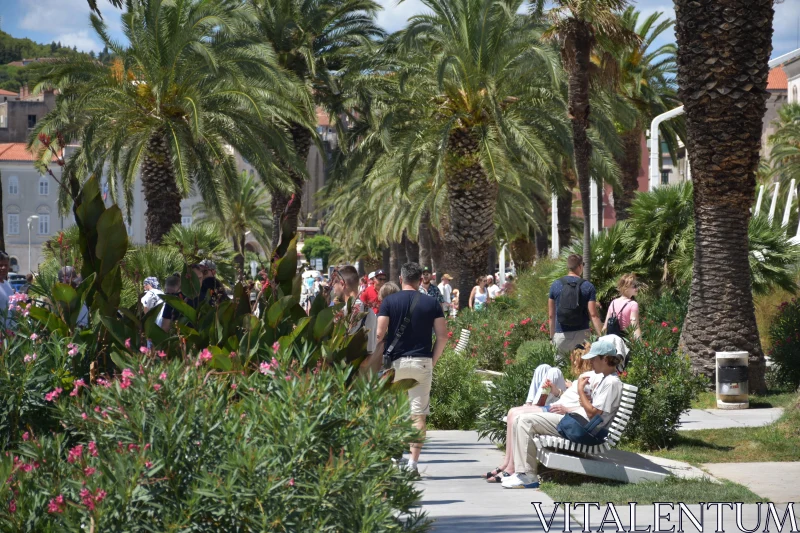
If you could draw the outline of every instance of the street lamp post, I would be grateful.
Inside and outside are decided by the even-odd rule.
[[[33,215],[27,218],[28,234],[29,237],[28,242],[28,271],[33,272],[32,268],[31,247],[31,231],[32,221],[40,217]]]

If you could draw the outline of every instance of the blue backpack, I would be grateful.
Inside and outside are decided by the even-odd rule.
[[[583,417],[575,413],[567,413],[561,420],[557,427],[558,433],[564,438],[577,444],[592,446],[598,445],[603,443],[607,435],[607,430],[603,429],[597,429],[597,426],[602,423],[602,419],[600,415],[595,415],[589,422]]]

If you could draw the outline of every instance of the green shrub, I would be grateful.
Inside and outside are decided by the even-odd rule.
[[[775,365],[770,374],[775,384],[781,386],[796,389],[800,386],[800,302],[795,298],[788,302],[783,302],[778,308],[778,313],[775,317],[770,327],[771,348],[767,353]]]
[[[548,343],[538,345],[537,349],[530,348],[525,359],[520,359],[516,362],[507,366],[504,375],[494,380],[494,386],[492,390],[485,410],[481,412],[477,422],[477,429],[481,438],[487,438],[498,443],[505,444],[506,428],[506,423],[502,421],[511,407],[521,406],[525,402],[533,374],[537,366],[544,364],[555,365],[555,352],[553,347]]]
[[[431,401],[431,413],[429,417],[430,423],[438,429],[453,430],[466,430],[473,429],[479,412],[486,404],[488,393],[480,375],[475,372],[475,359],[447,350],[439,360],[434,368]]]
[[[690,408],[692,402],[706,385],[706,379],[693,371],[689,358],[675,350],[679,335],[677,328],[665,322],[666,326],[660,325],[644,325],[643,340],[630,342],[631,349],[628,364],[622,376],[623,381],[639,388],[634,411],[624,435],[624,439],[646,449],[662,448],[670,444],[676,438],[680,415]]]
[[[516,357],[517,362],[522,362],[532,357],[536,357],[543,352],[551,350],[552,343],[548,340],[536,340],[534,341],[527,341],[521,344],[517,350]]]
[[[56,401],[59,418],[72,431],[53,435],[32,432],[12,456],[0,457],[0,473],[5,481],[0,488],[0,530],[39,532],[74,531],[338,531],[424,531],[426,524],[419,511],[412,509],[420,495],[408,473],[390,467],[390,458],[414,438],[405,394],[393,394],[380,379],[349,381],[350,369],[338,367],[321,372],[298,373],[285,360],[271,366],[266,374],[216,374],[203,362],[199,367],[180,361],[166,362],[141,357],[137,364],[106,386],[82,387],[77,398],[64,394]]]

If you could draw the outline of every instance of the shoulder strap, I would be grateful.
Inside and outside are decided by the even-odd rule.
[[[392,343],[385,352],[386,357],[391,357],[392,354],[398,342],[402,336],[408,324],[410,323],[412,315],[421,294],[417,291],[413,297],[407,313],[403,321],[398,328],[396,332]]]

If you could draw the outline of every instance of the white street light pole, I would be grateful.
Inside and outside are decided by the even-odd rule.
[[[33,271],[32,267],[31,248],[31,228],[33,220],[38,220],[39,216],[34,215],[27,217],[28,235],[29,236],[28,243],[28,271],[32,273]]]
[[[653,192],[659,183],[660,177],[659,154],[660,156],[659,128],[660,124],[665,121],[680,115],[684,113],[684,107],[680,106],[667,112],[657,116],[651,121],[650,142],[650,152],[649,185],[649,190]],[[672,164],[675,165],[677,161]]]

